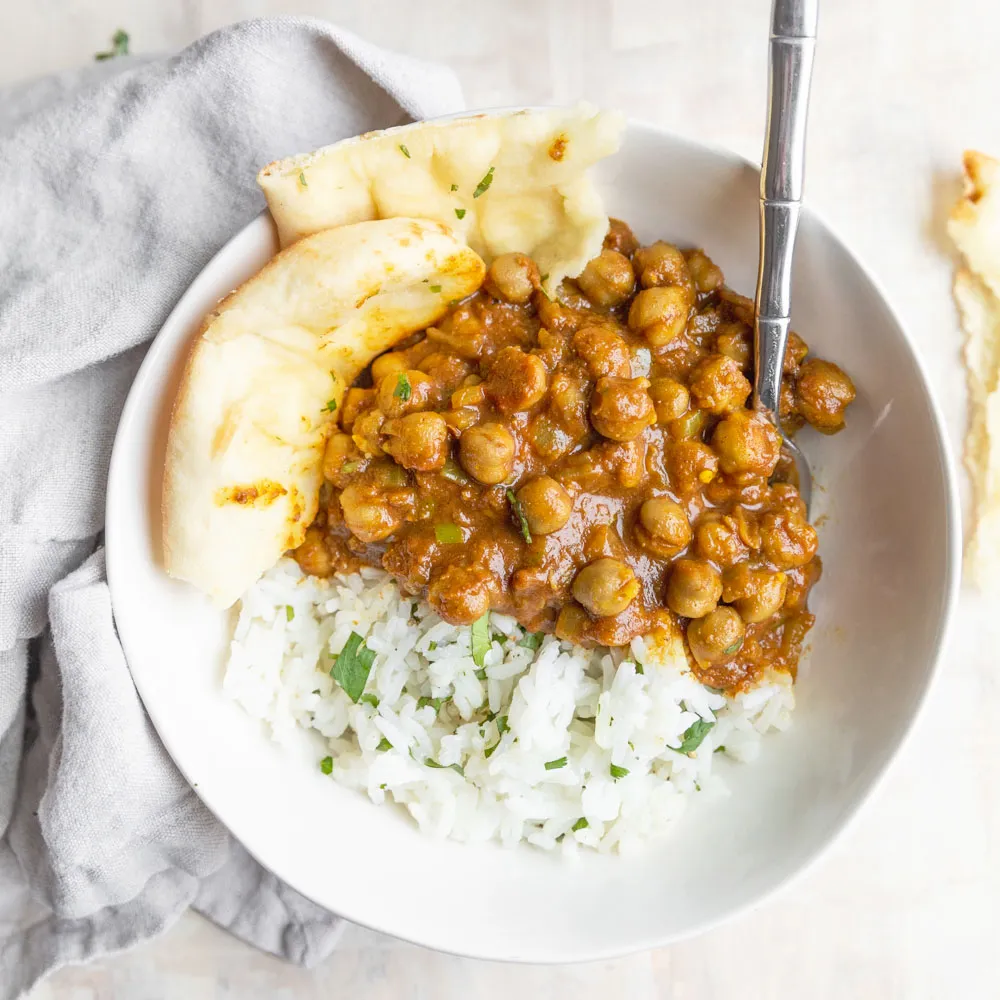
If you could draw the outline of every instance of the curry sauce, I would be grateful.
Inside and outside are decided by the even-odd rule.
[[[323,576],[365,565],[384,567],[406,592],[426,598],[443,620],[469,625],[492,609],[513,616],[530,632],[550,632],[578,644],[619,646],[662,627],[680,625],[700,680],[728,690],[748,684],[768,667],[793,673],[812,620],[806,600],[820,573],[816,534],[794,484],[785,480],[779,432],[750,408],[753,303],[725,287],[722,273],[703,252],[659,242],[640,248],[629,227],[613,219],[603,251],[552,300],[543,293],[537,266],[521,253],[494,259],[482,290],[451,308],[444,320],[374,360],[365,383],[349,388],[338,414],[340,430],[327,441],[321,511],[295,556],[304,571]],[[781,417],[787,430],[809,423],[826,434],[840,430],[855,387],[837,365],[809,357],[806,342],[792,333],[786,354]]]

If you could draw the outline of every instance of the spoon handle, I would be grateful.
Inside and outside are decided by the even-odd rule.
[[[799,218],[804,174],[806,124],[818,15],[818,0],[773,0],[769,53],[768,108],[760,186],[760,260],[756,295],[754,341],[755,353],[754,405],[772,414],[777,423],[783,362],[790,321],[792,259]]]

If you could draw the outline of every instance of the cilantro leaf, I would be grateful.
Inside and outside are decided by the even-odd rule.
[[[452,183],[451,186],[451,191],[454,192],[458,191],[459,188],[458,184]]]
[[[321,772],[326,775],[332,774],[333,764],[333,760],[331,756],[326,756],[321,760],[320,765]]]
[[[407,158],[411,158],[411,155],[406,146],[400,143],[399,148],[403,155]]]
[[[428,290],[434,293],[439,293],[443,290],[441,285],[430,285]]]
[[[464,770],[462,765],[456,763],[451,765],[443,765],[430,758],[426,758],[423,763],[429,767],[440,769],[449,768],[464,777]]]
[[[384,751],[392,749],[393,745],[389,742],[387,738],[383,737],[380,741],[376,748],[377,751]]]
[[[286,605],[285,608],[286,621],[290,622],[294,619],[295,615],[294,608],[290,605]]]
[[[479,197],[487,191],[492,184],[495,167],[492,165],[477,186],[473,194],[474,199]]]
[[[337,658],[331,671],[331,675],[348,695],[354,703],[358,703],[362,695],[375,658],[375,653],[367,648],[362,637],[357,632],[352,632]]]
[[[397,383],[392,396],[406,402],[410,400],[412,393],[412,388],[408,378],[404,372],[400,372],[397,377]]]
[[[539,649],[544,639],[544,632],[537,632],[535,633],[526,633],[516,645],[536,651]]]
[[[611,777],[617,780],[626,776],[630,773],[628,769],[612,763],[610,766],[610,773]]]
[[[433,707],[435,712],[439,712],[442,705],[448,699],[442,698],[433,698],[425,696],[421,696],[418,700],[417,705],[418,709],[429,706]]]
[[[579,830],[587,828],[589,824],[588,820],[584,817],[582,817],[576,821],[571,828],[572,831],[575,832]]]
[[[379,705],[379,698],[374,693],[366,692],[358,699],[358,703],[366,703],[377,709]]]
[[[130,38],[127,32],[120,28],[112,35],[112,46],[111,50],[97,53],[94,56],[95,61],[102,61],[129,54],[129,46]]]
[[[326,404],[325,409],[330,412],[335,412],[337,408],[337,404],[336,399],[331,398]]]
[[[308,184],[305,177],[304,172],[300,171],[298,179],[300,184],[303,188],[308,187]]]
[[[489,611],[471,625],[471,653],[476,666],[480,668],[484,667],[485,657],[491,646],[489,623]]]
[[[708,733],[716,725],[715,721],[706,721],[698,718],[684,733],[680,747],[676,748],[676,752],[693,757],[695,752],[701,744]]]
[[[464,218],[466,214],[466,209],[462,208],[456,208],[455,213],[456,217],[460,220]]]
[[[544,769],[549,770],[562,769],[568,762],[568,758],[565,756],[554,760],[548,761],[544,763]]]

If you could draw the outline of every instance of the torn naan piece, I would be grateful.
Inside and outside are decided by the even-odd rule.
[[[965,192],[950,214],[948,231],[968,265],[957,272],[953,290],[967,339],[963,351],[969,392],[970,416],[964,458],[973,489],[973,523],[966,547],[966,576],[987,592],[1000,588],[1000,161],[972,151],[964,154]]]
[[[222,606],[229,606],[288,550],[299,545],[317,512],[323,450],[344,392],[374,357],[442,317],[452,302],[478,290],[486,270],[481,258],[446,226],[431,220],[396,218],[344,226],[314,234],[284,250],[208,315],[192,347],[174,405],[168,438],[162,503],[165,564],[170,575],[192,583]]]
[[[371,133],[268,165],[257,176],[284,246],[321,229],[372,219],[404,215],[436,220],[453,227],[488,264],[498,255],[514,251],[525,253],[538,264],[546,291],[551,293],[565,276],[575,277],[600,250],[609,222],[600,197],[587,171],[594,163],[618,150],[624,125],[623,116],[582,106],[572,110],[557,109],[474,116],[436,123],[420,123]]]

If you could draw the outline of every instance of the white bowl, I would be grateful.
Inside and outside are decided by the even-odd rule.
[[[655,946],[701,931],[762,899],[808,865],[846,825],[895,756],[928,689],[958,585],[959,535],[954,473],[926,378],[898,321],[864,268],[819,219],[806,211],[799,236],[794,279],[794,325],[817,353],[844,366],[859,389],[846,432],[829,439],[806,431],[800,439],[817,475],[823,576],[812,598],[818,621],[797,686],[798,706],[790,731],[769,737],[759,762],[722,767],[733,794],[720,802],[698,802],[661,841],[626,857],[590,855],[573,862],[529,848],[472,847],[426,838],[400,810],[375,805],[320,774],[310,737],[288,751],[269,742],[262,728],[221,694],[222,659],[232,621],[190,588],[167,578],[159,564],[159,488],[166,420],[186,348],[204,313],[224,294],[258,270],[277,248],[270,220],[260,216],[227,244],[184,295],[149,351],[125,406],[112,459],[107,506],[108,569],[118,630],[139,692],[167,749],[207,805],[262,864],[308,897],[358,923],[437,949],[491,959],[535,961],[590,960]],[[757,170],[743,159],[631,123],[621,152],[597,170],[608,211],[629,222],[644,242],[660,237],[705,248],[737,290],[753,292],[757,252]]]

